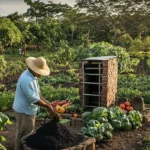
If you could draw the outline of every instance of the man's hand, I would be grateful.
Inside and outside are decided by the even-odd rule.
[[[55,111],[54,110],[50,103],[47,103],[41,99],[35,103],[33,104],[35,104],[42,107],[46,108],[49,113],[53,115]]]
[[[55,115],[55,112],[52,106],[51,105],[47,105],[47,110],[49,113],[52,119]]]
[[[60,113],[59,115],[56,111],[54,114],[50,114],[50,118],[55,121],[58,122],[62,119],[60,115]]]
[[[59,114],[56,112],[55,111],[53,107],[52,107],[50,103],[46,103],[45,101],[41,99],[42,100],[40,100],[36,103],[34,103],[40,106],[45,107],[50,115],[50,118],[58,122],[60,119],[61,121],[61,117],[60,114]]]
[[[55,112],[55,111],[51,105],[48,105],[47,110],[50,114],[50,118],[55,121],[58,122],[61,120],[61,117],[59,113]]]
[[[55,115],[53,119],[54,121],[58,122],[62,119],[60,115],[61,114],[55,113]]]

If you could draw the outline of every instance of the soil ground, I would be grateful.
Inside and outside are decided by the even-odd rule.
[[[106,140],[102,140],[101,142],[97,143],[96,144],[96,150],[150,150],[143,147],[145,147],[145,139],[148,139],[148,137],[150,142],[150,121],[149,123],[143,124],[144,125],[140,128],[139,129],[126,132],[125,131],[121,132],[122,131],[114,132],[113,135],[112,139]],[[5,129],[0,133],[0,135],[6,136],[4,137],[8,140],[2,143],[7,149],[8,150],[14,150],[15,137],[16,131],[16,125],[15,120],[14,120],[12,125],[7,125],[3,128]],[[68,124],[66,126],[71,130],[75,131],[76,132],[80,132],[81,126],[82,128],[81,124],[78,124],[74,127],[73,127]],[[38,125],[37,123],[36,128],[40,127],[39,123]]]

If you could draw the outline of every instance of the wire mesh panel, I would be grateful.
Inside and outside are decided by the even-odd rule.
[[[83,83],[82,81],[83,89],[83,101],[82,106],[85,107],[92,107],[101,106],[101,99],[100,101],[101,97],[101,90],[100,86],[101,80],[101,65],[102,63],[100,62],[96,64],[92,64],[92,62],[84,63],[84,61],[82,65]]]

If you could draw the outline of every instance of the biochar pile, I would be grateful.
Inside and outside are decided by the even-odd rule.
[[[58,123],[54,121],[49,121],[49,122],[45,124],[41,127],[33,134],[27,137],[25,140],[27,144],[27,146],[31,148],[31,149],[42,150],[61,150],[73,146],[77,145],[84,140],[84,136],[80,134],[78,134],[69,130],[65,125]]]

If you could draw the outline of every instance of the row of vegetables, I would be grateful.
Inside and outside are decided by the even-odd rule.
[[[114,106],[109,108],[101,107],[97,107],[92,110],[93,111],[87,112],[83,112],[82,114],[82,118],[84,122],[84,126],[82,127],[81,132],[85,135],[90,137],[94,137],[97,141],[99,141],[103,139],[108,139],[112,138],[112,133],[117,130],[128,131],[134,129],[136,129],[142,126],[142,114],[138,111],[134,110],[130,103],[131,102],[124,102],[118,106]],[[69,109],[72,112],[76,112],[78,105],[71,102],[67,99],[64,100],[60,101],[52,101],[51,104],[56,110],[57,112],[62,114],[68,112]],[[76,116],[77,118],[77,113],[73,113],[76,114],[75,118]]]
[[[55,107],[56,112],[61,114],[68,113],[81,113],[82,111],[82,109],[79,103],[73,102],[67,99],[63,100],[60,101],[56,100],[55,100],[50,103],[51,104],[54,109]]]
[[[82,118],[84,122],[84,126],[81,128],[81,132],[85,135],[90,137],[94,137],[95,138],[97,142],[103,139],[108,139],[112,138],[112,132],[117,130],[128,131],[134,129],[136,129],[142,126],[142,114],[138,111],[134,110],[130,110],[127,114],[126,111],[122,109],[118,106],[114,106],[110,108],[101,107],[97,107],[95,108],[90,112],[86,112],[82,113]]]
[[[70,100],[66,99],[65,100],[59,101],[56,100],[51,102],[52,108],[53,106],[56,110],[56,112],[61,113],[61,114],[66,112],[66,109],[70,106],[71,106],[72,103],[68,101]]]
[[[77,118],[79,113],[80,115],[83,111],[83,109],[82,109],[80,104],[78,103],[80,102],[72,101],[70,100],[66,98],[67,99],[61,100],[55,100],[50,102],[51,106],[55,109],[58,114],[62,114],[66,113],[68,114],[72,114],[72,116],[76,118],[76,116]],[[37,114],[37,118],[44,118],[48,116],[48,114],[47,110],[41,107]]]

